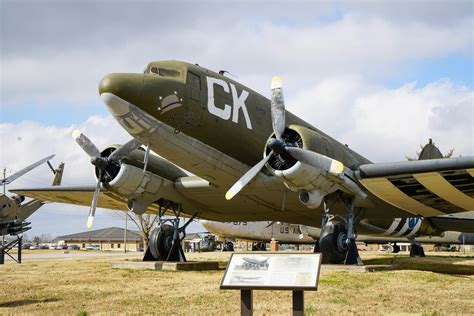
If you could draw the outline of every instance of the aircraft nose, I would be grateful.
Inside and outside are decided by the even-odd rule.
[[[111,112],[115,116],[120,116],[129,112],[129,103],[136,105],[140,104],[143,85],[143,74],[138,74],[111,73],[103,77],[99,84],[99,93]]]

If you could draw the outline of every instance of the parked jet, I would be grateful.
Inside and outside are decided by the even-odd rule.
[[[99,93],[113,116],[134,139],[120,148],[107,148],[102,152],[82,134],[75,132],[76,140],[90,157],[98,180],[96,186],[20,189],[15,192],[44,200],[85,205],[92,203],[88,221],[91,225],[96,206],[115,209],[129,209],[139,214],[146,211],[157,212],[161,205],[174,209],[177,216],[181,214],[219,221],[281,221],[323,228],[319,244],[324,256],[332,263],[360,263],[355,242],[355,233],[375,235],[384,234],[409,237],[439,235],[446,230],[473,231],[472,222],[454,220],[434,221],[428,220],[436,216],[474,210],[474,157],[467,157],[386,163],[374,163],[285,109],[281,79],[272,78],[270,100],[234,80],[200,66],[178,61],[156,61],[149,63],[144,73],[116,73],[105,76],[99,84]],[[161,258],[175,260],[182,258],[182,250],[178,245],[184,228],[161,225],[148,247]],[[162,156],[165,160],[150,154],[150,149]],[[175,165],[195,175],[190,177]],[[146,150],[137,149],[141,144],[146,146]]]

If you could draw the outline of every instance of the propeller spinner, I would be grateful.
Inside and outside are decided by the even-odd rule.
[[[271,117],[273,130],[276,138],[270,138],[267,142],[267,147],[272,151],[258,163],[244,174],[227,192],[225,196],[228,201],[236,195],[258,174],[273,155],[278,155],[283,159],[289,156],[303,163],[307,164],[324,172],[337,175],[344,171],[344,166],[341,162],[318,153],[305,149],[294,147],[283,140],[282,135],[284,134],[286,126],[285,111],[282,82],[279,76],[273,76],[271,84]]]
[[[97,148],[88,137],[78,130],[73,130],[72,135],[75,140],[83,150],[86,153],[91,157],[91,162],[98,170],[97,182],[90,208],[86,227],[91,228],[93,225],[94,218],[98,200],[100,194],[102,177],[110,163],[119,161],[133,151],[140,147],[141,143],[137,140],[133,139],[123,145],[114,151],[107,157],[101,157],[100,151]]]

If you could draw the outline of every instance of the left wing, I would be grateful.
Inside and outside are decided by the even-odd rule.
[[[361,165],[355,173],[361,184],[374,195],[387,203],[416,215],[428,217],[474,210],[474,157],[459,157],[461,158],[435,159],[389,163],[367,164]]]

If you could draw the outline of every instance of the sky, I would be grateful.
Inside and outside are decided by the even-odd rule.
[[[340,1],[334,2],[282,1],[208,1],[95,1],[17,1],[0,0],[0,52],[1,58],[0,89],[0,166],[7,169],[7,175],[54,152],[53,166],[66,162],[63,185],[94,184],[93,169],[87,157],[69,135],[77,127],[91,138],[98,147],[127,142],[130,138],[108,112],[100,98],[97,87],[101,78],[110,72],[142,72],[149,61],[172,59],[196,63],[215,71],[226,69],[236,76],[236,80],[268,97],[271,77],[276,74],[282,76],[287,109],[375,162],[401,161],[415,153],[431,137],[443,153],[454,147],[455,155],[474,156],[474,1]],[[59,204],[47,204],[28,219],[34,224],[28,235],[48,234],[54,236],[86,230],[88,208]],[[44,164],[12,184],[6,189],[49,185],[53,175]],[[112,211],[98,210],[94,228],[124,225]],[[203,228],[194,224],[190,230],[198,231]]]

